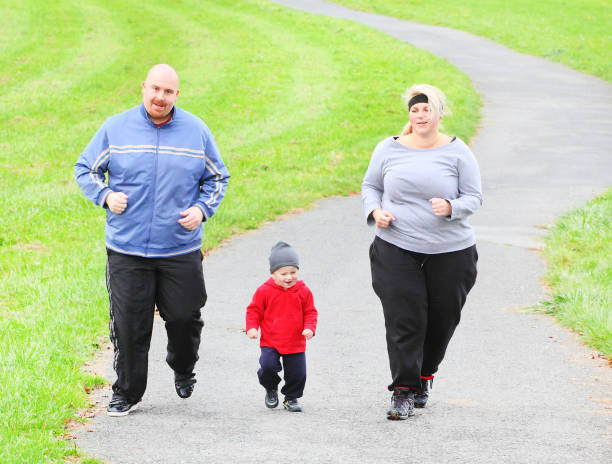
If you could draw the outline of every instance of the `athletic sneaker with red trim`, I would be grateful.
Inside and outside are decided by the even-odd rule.
[[[421,376],[421,388],[419,391],[415,391],[414,398],[414,406],[417,408],[424,408],[428,400],[429,395],[429,391],[433,383],[434,376]]]
[[[405,420],[415,414],[414,409],[414,393],[408,389],[395,388],[393,392],[391,400],[391,406],[387,414],[387,418],[390,420]]]

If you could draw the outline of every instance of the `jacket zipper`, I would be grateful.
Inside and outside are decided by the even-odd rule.
[[[157,136],[155,153],[154,164],[154,173],[152,187],[152,196],[153,206],[148,229],[148,235],[146,245],[146,250],[145,255],[148,256],[148,252],[151,239],[151,232],[153,220],[155,216],[156,202],[156,192],[158,157],[160,139],[160,135],[161,127],[158,126],[156,130],[157,130]]]

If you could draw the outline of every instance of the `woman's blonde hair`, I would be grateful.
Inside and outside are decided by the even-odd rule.
[[[446,106],[446,98],[443,92],[436,87],[426,84],[415,84],[406,90],[403,96],[406,106],[414,96],[421,94],[427,96],[429,106],[431,111],[430,114],[432,119],[437,116],[441,117],[450,113]],[[402,135],[406,135],[412,132],[412,128],[409,121],[402,131]]]

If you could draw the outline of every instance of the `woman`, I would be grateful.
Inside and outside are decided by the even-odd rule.
[[[405,97],[409,111],[409,121],[401,136],[388,138],[379,143],[374,151],[362,185],[362,196],[368,225],[376,224],[376,235],[370,249],[370,257],[373,289],[382,302],[385,321],[387,345],[392,379],[389,390],[393,392],[388,418],[392,420],[402,420],[414,415],[414,407],[425,407],[429,393],[429,388],[460,318],[461,309],[476,279],[477,254],[474,235],[466,219],[482,204],[480,175],[477,162],[467,145],[461,139],[438,132],[439,125],[444,112],[444,96],[439,89],[428,85],[415,85],[407,90]]]

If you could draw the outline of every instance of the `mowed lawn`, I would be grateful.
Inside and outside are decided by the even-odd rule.
[[[382,14],[412,21],[463,30],[491,39],[519,52],[538,56],[561,63],[580,71],[592,74],[612,83],[612,2],[608,0],[463,0],[408,1],[404,0],[334,0],[334,2],[352,8]]]
[[[612,188],[604,194],[590,202],[582,208],[569,212],[560,218],[551,229],[546,239],[546,245],[543,253],[548,265],[546,280],[551,285],[550,300],[544,303],[541,308],[553,315],[565,326],[571,328],[581,335],[581,338],[606,356],[612,365]]]
[[[86,390],[104,381],[81,372],[81,367],[107,338],[108,307],[104,278],[104,211],[85,200],[73,181],[73,164],[104,118],[141,103],[140,84],[151,64],[168,62],[178,70],[181,80],[178,105],[202,117],[213,131],[232,176],[226,197],[217,215],[205,227],[205,250],[216,247],[224,238],[252,229],[282,213],[311,205],[316,198],[357,192],[372,150],[381,138],[400,131],[408,117],[399,95],[412,83],[429,82],[446,90],[454,115],[445,121],[445,131],[468,140],[475,132],[480,102],[468,79],[444,61],[361,26],[343,21],[311,16],[262,1],[118,1],[72,0],[0,2],[4,24],[0,34],[0,100],[0,331],[0,463],[64,462],[66,456],[79,454],[70,441],[59,440],[75,411],[86,406]]]

